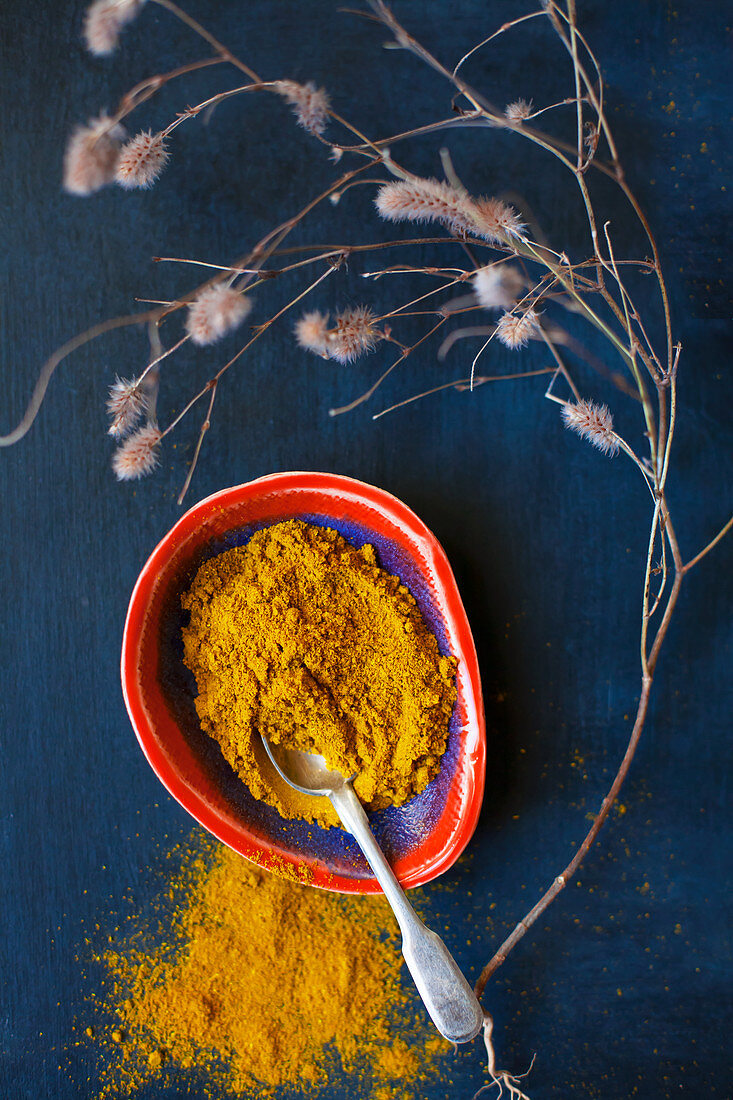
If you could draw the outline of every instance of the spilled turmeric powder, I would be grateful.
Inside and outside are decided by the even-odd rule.
[[[282,815],[332,824],[336,819],[326,801],[293,796],[274,780],[257,735],[260,730],[273,742],[322,754],[330,767],[355,778],[354,787],[362,803],[374,809],[400,805],[425,788],[439,770],[455,698],[455,658],[442,655],[409,590],[379,566],[372,545],[355,548],[335,530],[291,519],[256,532],[248,543],[204,562],[181,602],[191,618],[184,632],[184,660],[198,682],[196,705],[202,728],[218,742],[225,758],[257,798],[276,806]]]
[[[172,882],[169,893],[176,898],[177,917],[165,933],[148,929],[137,917],[121,941],[98,956],[107,973],[108,996],[94,999],[94,1026],[86,1029],[104,1058],[97,1096],[102,1100],[133,1095],[147,1084],[180,1085],[182,1077],[196,1081],[196,1095],[269,1098],[293,1087],[308,1094],[341,1080],[346,1096],[354,1091],[380,1099],[420,1097],[422,1085],[440,1074],[438,1054],[451,1048],[432,1028],[411,989],[402,987],[394,918],[383,899],[355,898],[315,890],[265,873],[211,839],[197,833],[198,852],[182,870],[182,882]]]

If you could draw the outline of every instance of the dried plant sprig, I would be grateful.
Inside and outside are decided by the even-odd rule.
[[[344,309],[337,313],[332,328],[328,327],[329,315],[316,311],[311,311],[303,315],[295,325],[296,340],[299,346],[325,358],[348,364],[374,349],[378,341],[384,338],[384,334],[377,326],[378,319],[369,307],[362,305]]]
[[[307,131],[316,136],[320,136],[324,133],[328,121],[329,99],[325,89],[316,87],[315,83],[310,81],[305,84],[301,84],[290,80],[280,80],[273,83],[274,90],[284,98],[293,108],[298,123]]]
[[[525,227],[515,211],[501,200],[485,197],[475,200],[465,192],[442,180],[413,178],[388,183],[379,189],[375,203],[380,216],[389,221],[437,222],[455,234],[478,236],[492,242],[503,243],[510,237],[520,237]]]
[[[336,316],[334,328],[328,335],[328,356],[344,364],[352,362],[362,355],[373,350],[382,335],[376,326],[376,317],[367,306],[358,306],[345,309]]]
[[[324,358],[328,358],[328,325],[329,315],[316,310],[305,313],[296,323],[295,332],[297,342],[300,347],[320,355]]]
[[[122,143],[126,135],[124,129],[103,113],[85,126],[78,126],[70,136],[64,156],[63,175],[63,188],[72,195],[88,196],[114,181]]]
[[[140,132],[124,145],[120,152],[115,171],[115,181],[125,189],[148,189],[159,177],[170,157],[163,132],[154,133],[149,130]]]
[[[159,463],[159,447],[162,434],[156,423],[152,422],[130,434],[113,454],[112,463],[113,470],[119,481],[136,480],[152,472]]]
[[[473,203],[471,223],[466,226],[466,232],[473,232],[491,242],[498,244],[512,242],[512,238],[523,238],[526,226],[514,209],[509,205],[498,199],[487,197],[481,197]]]
[[[524,279],[517,267],[512,264],[499,263],[488,265],[477,270],[472,280],[473,289],[480,306],[487,310],[500,309],[511,311],[516,304],[524,285]]]
[[[585,439],[606,455],[613,456],[619,451],[619,440],[613,429],[613,419],[607,405],[600,405],[588,400],[582,399],[574,403],[567,403],[562,406],[561,414],[565,426]]]
[[[216,284],[203,289],[189,305],[185,325],[188,334],[193,343],[199,346],[206,346],[214,343],[238,328],[251,311],[251,300],[231,287],[220,284]]]
[[[522,98],[520,98],[507,105],[504,113],[506,118],[510,121],[517,122],[521,122],[527,119],[532,113],[532,100],[528,101]]]
[[[525,347],[533,336],[539,332],[539,316],[533,308],[519,315],[505,312],[496,324],[496,337],[503,345],[512,350]]]
[[[121,32],[138,14],[146,0],[95,0],[86,11],[83,32],[88,51],[98,56],[110,55],[116,49]]]
[[[380,188],[374,203],[382,219],[393,221],[405,221],[422,223],[434,221],[455,232],[464,232],[471,221],[472,204],[469,196],[446,183],[435,179],[421,179],[416,178],[388,183]]]
[[[142,392],[139,380],[134,379],[130,380],[122,379],[118,377],[110,388],[107,403],[107,411],[111,421],[108,431],[110,435],[120,437],[129,432],[139,421],[145,409],[145,398]]]

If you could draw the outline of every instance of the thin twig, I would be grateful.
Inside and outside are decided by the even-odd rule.
[[[187,475],[177,501],[179,506],[182,504],[192,480],[193,474],[196,467],[202,446],[204,437],[210,426],[210,421],[217,390],[218,380],[214,379],[211,383],[211,396],[205,417],[201,427],[193,457],[189,467]]]
[[[150,321],[157,321],[161,315],[159,309],[142,313],[112,318],[92,326],[63,345],[52,354],[41,369],[32,395],[22,419],[12,431],[0,437],[0,447],[10,446],[22,439],[31,427],[41,407],[49,383],[56,369],[70,354],[99,336],[119,328],[145,324]]]
[[[631,765],[645,722],[652,681],[649,676],[642,681],[642,689],[632,733],[622,760],[613,782],[601,805],[600,809],[574,857],[561,874],[557,876],[536,904],[516,926],[484,968],[475,986],[476,997],[481,997],[488,981],[507,958],[509,954],[574,876],[609,815]]]
[[[482,376],[470,377],[445,383],[431,389],[405,399],[373,415],[371,419],[376,420],[400,408],[423,398],[448,389],[454,389],[459,392],[468,391],[486,383],[514,380],[527,377],[535,377],[553,372],[556,368],[550,367],[535,370],[515,373],[506,375]]]
[[[437,324],[432,328],[415,344],[405,350],[395,362],[390,365],[371,387],[355,400],[344,406],[329,409],[329,416],[334,417],[351,411],[369,399],[396,367],[401,363],[418,347],[422,344],[448,319],[442,316]]]
[[[171,0],[154,0],[152,1],[167,10],[210,44],[222,58],[246,74],[252,81],[259,83],[260,79],[256,73],[239,59],[225,46],[200,24]]]
[[[733,515],[713,539],[693,558],[684,565],[683,572],[687,572],[697,564],[704,557],[730,532],[733,527]]]
[[[224,60],[221,56],[208,58],[180,66],[168,72],[150,77],[140,82],[124,95],[110,120],[110,128],[115,124],[120,122],[145,102],[151,98],[164,86],[172,80],[210,66],[222,64]]]

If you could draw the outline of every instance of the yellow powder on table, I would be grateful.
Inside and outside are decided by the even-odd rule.
[[[376,1098],[421,1096],[421,1084],[438,1076],[437,1055],[451,1047],[437,1036],[412,990],[404,990],[399,979],[401,961],[394,919],[384,899],[350,897],[315,890],[262,872],[229,849],[202,838],[204,849],[184,871],[184,885],[172,884],[171,893],[177,900],[177,917],[170,932],[141,949],[149,930],[136,918],[128,935],[101,956],[112,991],[94,1007],[108,1018],[106,1025],[93,1027],[94,1041],[106,1062],[101,1074],[100,1100],[132,1095],[148,1083],[180,1084],[182,1072],[205,1077],[206,1087],[195,1095],[268,1098],[292,1087],[308,1094],[337,1081],[356,1083]]]
[[[424,789],[439,770],[455,698],[455,658],[442,655],[409,590],[378,565],[372,545],[356,549],[335,530],[292,519],[257,532],[247,544],[204,562],[181,602],[191,618],[184,632],[184,660],[195,676],[199,693],[195,703],[203,729],[219,742],[223,755],[257,798],[276,806],[282,815],[334,824],[335,816],[325,801],[295,796],[274,780],[256,733],[263,732],[272,742],[323,754],[329,767],[355,778],[354,787],[361,802],[373,809],[400,805]]]

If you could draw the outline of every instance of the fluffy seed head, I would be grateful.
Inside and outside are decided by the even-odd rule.
[[[505,106],[505,117],[509,120],[515,122],[520,122],[527,118],[532,112],[532,102],[524,99],[519,99]]]
[[[325,89],[316,87],[315,83],[300,84],[296,82],[287,80],[275,81],[275,90],[292,105],[298,123],[306,130],[312,134],[319,136],[324,132],[328,121],[329,100]]]
[[[77,127],[70,136],[65,152],[63,168],[63,186],[67,192],[78,195],[89,195],[113,181],[120,153],[121,143],[125,136],[125,130],[120,126],[112,123],[107,116],[103,115],[84,126]]]
[[[473,204],[469,196],[444,182],[433,179],[415,179],[391,182],[381,187],[374,202],[380,215],[387,220],[396,221],[425,222],[436,221],[455,232],[466,232],[467,227],[472,226]]]
[[[121,32],[127,24],[133,20],[143,6],[144,0],[95,0],[87,10],[84,23],[83,34],[88,50],[98,56],[110,55],[115,49]]]
[[[496,336],[506,347],[513,350],[526,346],[531,336],[539,331],[539,321],[538,314],[532,309],[528,309],[523,315],[517,316],[508,312],[504,313],[497,323],[496,328]]]
[[[220,284],[205,288],[189,306],[185,326],[193,343],[200,346],[210,345],[238,327],[251,311],[251,301],[235,290]]]
[[[169,158],[164,138],[162,133],[153,134],[150,130],[139,133],[122,147],[116,167],[115,178],[116,182],[125,189],[149,188],[159,177]]]
[[[119,481],[137,479],[149,473],[157,466],[159,459],[158,450],[161,437],[161,433],[157,425],[153,423],[149,423],[129,436],[125,441],[114,453],[112,460],[112,467]]]
[[[514,265],[501,263],[493,265],[489,265],[478,270],[473,277],[473,288],[479,303],[484,309],[497,309],[512,310],[524,285],[521,273]]]
[[[136,381],[123,379],[118,377],[110,389],[107,404],[107,410],[112,422],[108,430],[110,435],[120,437],[124,435],[132,429],[138,421],[144,410],[145,401]]]
[[[473,223],[472,232],[491,242],[505,242],[507,238],[522,236],[525,226],[516,212],[512,207],[498,199],[487,197],[482,197],[474,202],[472,211]]]
[[[365,306],[346,308],[336,316],[334,328],[327,334],[327,356],[341,363],[350,363],[363,354],[373,350],[381,334],[375,327],[375,317],[371,310]]]
[[[458,235],[478,236],[492,242],[505,242],[509,236],[521,236],[524,226],[517,214],[511,207],[497,199],[483,197],[477,200],[447,183],[433,179],[413,179],[389,183],[380,188],[375,201],[379,214],[387,220],[422,222],[436,221]]]
[[[560,411],[566,427],[574,431],[604,453],[610,456],[615,455],[619,448],[619,442],[613,430],[613,422],[611,413],[606,405],[598,405],[590,401],[582,399],[575,404],[567,402]]]
[[[316,311],[312,311],[303,315],[296,324],[295,329],[296,340],[300,347],[328,358],[328,316]]]

